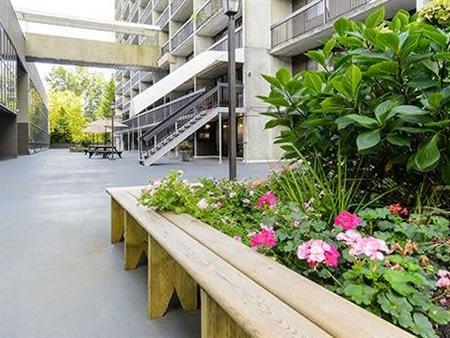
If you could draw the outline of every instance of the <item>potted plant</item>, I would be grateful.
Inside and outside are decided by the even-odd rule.
[[[191,161],[192,157],[192,151],[193,147],[191,143],[187,140],[185,140],[178,146],[178,150],[182,157],[182,161],[184,162],[188,162]]]

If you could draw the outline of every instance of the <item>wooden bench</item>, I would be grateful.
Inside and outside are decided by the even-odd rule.
[[[141,187],[127,188],[113,188],[107,190],[111,197],[111,242],[116,243],[125,238],[124,249],[125,269],[136,268],[143,255],[148,255],[149,318],[157,318],[164,314],[171,296],[176,292],[184,310],[196,310],[197,283],[201,289],[202,338],[241,337],[355,337],[413,337],[408,333],[314,283],[291,270],[256,252],[209,226],[188,215],[178,215],[171,213],[157,213],[137,205],[136,198],[140,195]]]

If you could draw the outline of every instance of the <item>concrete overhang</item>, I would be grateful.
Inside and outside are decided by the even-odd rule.
[[[111,67],[120,69],[123,68],[148,71],[157,69],[160,55],[160,50],[159,46],[152,46],[144,45],[140,46],[110,42],[89,40],[47,35],[27,33],[26,36],[26,43],[25,54],[27,62],[40,62],[64,64],[99,67]]]
[[[89,19],[51,14],[38,11],[28,10],[17,10],[16,14],[19,20],[29,22],[52,25],[102,31],[120,33],[142,35],[155,37],[156,38],[161,30],[159,26],[136,23],[117,21],[110,21]]]
[[[286,41],[271,49],[270,54],[276,56],[283,56],[292,57],[306,52],[311,49],[319,47],[323,44],[321,41],[332,36],[334,31],[333,24],[336,19],[326,24]],[[375,10],[383,6],[385,7],[386,18],[391,18],[398,10],[403,9],[409,11],[416,8],[416,0],[375,0],[343,16],[353,20],[362,20]]]

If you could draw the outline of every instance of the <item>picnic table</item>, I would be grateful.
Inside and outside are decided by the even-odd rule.
[[[89,153],[89,158],[92,158],[94,156],[100,155],[104,158],[108,158],[110,156],[114,153],[118,155],[120,159],[121,157],[122,159],[122,151],[118,151],[116,147],[111,145],[107,145],[103,144],[104,145],[93,145],[87,146],[89,147],[85,149],[85,155]]]

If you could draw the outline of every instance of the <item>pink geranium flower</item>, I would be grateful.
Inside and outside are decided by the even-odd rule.
[[[337,240],[345,242],[348,245],[355,245],[358,241],[362,239],[362,238],[361,234],[357,231],[355,230],[347,230],[347,231],[339,233],[336,238],[337,238]]]
[[[278,201],[276,196],[271,192],[267,192],[258,198],[257,204],[259,208],[267,207],[271,208],[276,205]]]
[[[276,233],[275,232],[272,227],[264,226],[262,226],[262,228],[259,232],[252,234],[251,235],[250,239],[252,248],[256,250],[257,249],[261,247],[264,247],[270,249],[274,247],[277,243]]]
[[[305,260],[311,268],[315,268],[320,262],[330,267],[335,267],[338,265],[338,261],[340,257],[340,253],[338,252],[337,248],[329,244],[322,240],[311,240],[304,243],[298,247],[297,252],[298,259]]]
[[[439,288],[445,288],[450,287],[450,272],[445,270],[439,270],[438,272],[438,276],[441,277],[437,280],[436,285]]]
[[[347,211],[342,211],[340,214],[335,217],[334,222],[335,226],[340,226],[345,230],[350,230],[355,228],[360,225],[361,225],[361,219],[355,214],[353,214]]]
[[[384,256],[383,252],[388,252],[389,250],[386,244],[383,240],[372,237],[366,237],[362,238],[352,245],[352,247],[348,253],[352,256],[358,256],[363,254],[372,260],[383,260]]]

